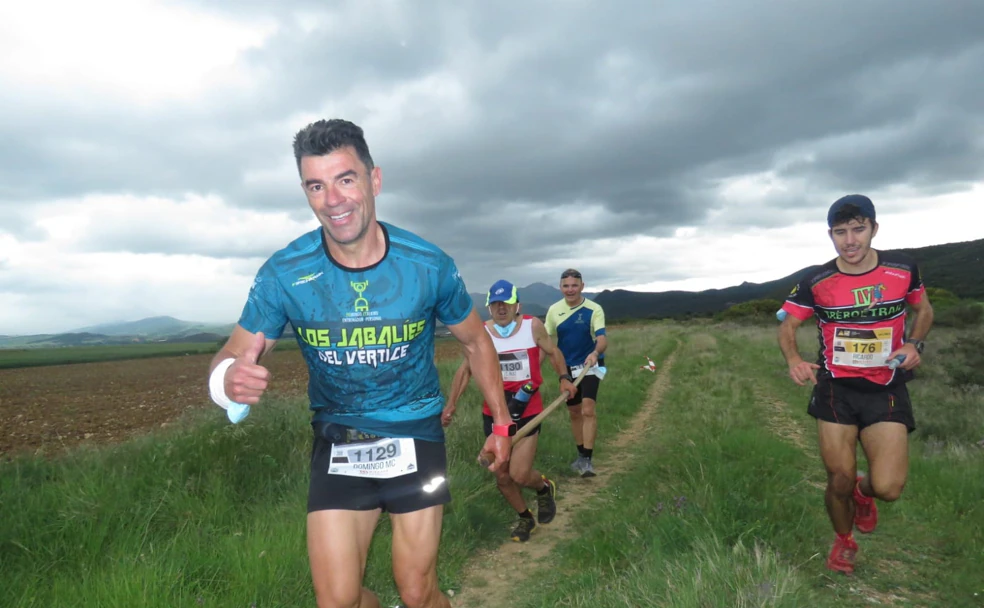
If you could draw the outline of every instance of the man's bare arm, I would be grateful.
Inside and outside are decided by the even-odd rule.
[[[461,342],[470,371],[491,411],[495,424],[510,424],[511,420],[506,404],[498,356],[494,346],[477,313],[473,311],[462,323],[447,326],[453,336]]]
[[[467,386],[471,378],[471,372],[467,357],[461,363],[453,378],[449,392],[448,401],[448,406],[454,407],[467,388]]]
[[[466,319],[459,324],[446,326],[461,343],[471,372],[474,377],[492,414],[493,420],[493,433],[488,436],[480,454],[480,459],[489,460],[487,454],[491,452],[494,456],[494,461],[486,467],[496,474],[507,470],[511,451],[511,438],[496,433],[496,426],[514,427],[506,405],[500,366],[495,348],[490,337],[476,311],[472,310]]]
[[[778,335],[778,340],[780,349],[788,365],[792,366],[804,360],[799,352],[796,337],[797,330],[804,322],[791,314],[786,316],[779,326]]]
[[[605,335],[596,336],[596,342],[594,350],[599,356],[603,354],[607,348],[607,334]]]
[[[455,374],[450,387],[448,399],[442,412],[441,422],[444,427],[450,426],[456,410],[457,402],[465,391],[471,376],[470,368],[466,357],[459,366]]]
[[[780,325],[778,332],[778,339],[780,348],[788,366],[789,375],[793,381],[802,386],[809,382],[813,384],[817,383],[816,371],[820,369],[819,365],[805,361],[799,353],[796,338],[796,331],[802,325],[803,321],[792,315],[787,315]]]
[[[934,310],[927,296],[924,295],[922,299],[916,304],[909,304],[915,316],[911,326],[910,338],[921,341],[925,340],[931,329],[934,319]]]
[[[256,346],[256,335],[246,330],[237,324],[233,329],[229,338],[212,359],[209,368],[210,374],[217,364],[226,359],[237,359],[245,355],[247,351]],[[275,347],[277,340],[266,339],[261,352],[258,353],[255,363],[264,355]]]
[[[911,326],[909,339],[923,341],[928,334],[932,326],[934,315],[932,306],[925,295],[918,303],[909,305],[914,315]],[[902,369],[911,370],[921,364],[921,355],[913,344],[904,342],[901,347],[891,353],[887,359],[891,360],[900,355],[905,356],[901,365]]]

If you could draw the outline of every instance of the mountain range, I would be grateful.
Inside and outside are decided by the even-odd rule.
[[[765,298],[782,300],[802,276],[817,266],[810,266],[788,276],[764,283],[745,283],[731,287],[701,291],[635,292],[624,290],[609,290],[583,294],[601,304],[609,321],[703,315],[718,312],[738,303]],[[183,321],[166,315],[127,322],[99,324],[64,333],[23,336],[0,336],[0,348],[19,348],[140,343],[145,342],[216,342],[229,335],[235,323],[215,324]],[[984,299],[984,238],[973,241],[899,250],[917,259],[926,286],[945,289],[963,298]],[[550,305],[563,297],[558,288],[542,283],[534,283],[518,290],[524,313],[543,317]],[[488,319],[484,293],[471,293],[473,301],[482,318]]]
[[[171,342],[196,343],[217,342],[230,334],[235,323],[217,324],[184,321],[168,316],[159,316],[128,322],[108,323],[84,327],[73,331],[55,334],[44,334],[17,336],[0,335],[0,348],[26,348],[109,345],[122,345],[153,342]]]
[[[659,318],[701,315],[718,312],[738,303],[764,298],[783,300],[804,275],[819,266],[814,265],[779,279],[759,284],[746,282],[732,287],[694,292],[676,291],[653,293],[618,290],[605,290],[594,298],[605,310],[606,320]],[[973,241],[895,250],[909,255],[917,261],[924,282],[928,287],[944,289],[962,298],[984,300],[984,238]]]

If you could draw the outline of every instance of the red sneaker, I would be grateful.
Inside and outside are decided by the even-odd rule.
[[[852,574],[854,570],[854,561],[858,550],[858,546],[852,535],[845,538],[837,536],[827,560],[827,568],[834,571],[842,572],[846,574]]]
[[[873,532],[877,524],[878,516],[877,506],[873,497],[864,496],[860,491],[859,484],[864,475],[858,475],[856,484],[853,495],[855,506],[854,525],[858,531],[865,534]]]

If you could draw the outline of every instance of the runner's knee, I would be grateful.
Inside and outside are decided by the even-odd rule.
[[[432,605],[436,597],[439,597],[440,592],[437,587],[436,573],[433,573],[429,576],[425,576],[413,578],[408,578],[402,581],[398,581],[398,588],[401,600],[403,604],[406,608],[420,608]]]
[[[856,481],[856,477],[852,472],[832,471],[828,471],[828,489],[835,495],[841,497],[852,496]]]
[[[497,486],[501,489],[506,489],[512,487],[515,483],[513,477],[509,474],[501,474],[496,476],[496,480]]]
[[[316,583],[315,587],[317,608],[357,608],[360,606],[363,590],[360,585],[353,594],[352,589],[333,588],[323,585],[319,587]]]
[[[514,483],[522,487],[532,488],[539,485],[540,478],[538,475],[534,476],[532,470],[527,469],[527,470],[512,472],[511,477]]]
[[[891,502],[900,498],[905,484],[905,480],[895,481],[897,480],[887,481],[878,480],[872,478],[871,482],[873,493],[877,499],[887,502]]]

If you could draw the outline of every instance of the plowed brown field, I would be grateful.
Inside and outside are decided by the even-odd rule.
[[[0,370],[0,454],[7,455],[24,451],[52,454],[82,443],[116,442],[171,423],[190,410],[214,406],[207,395],[206,374],[212,354]],[[299,350],[275,350],[262,360],[273,376],[269,396],[302,396],[306,393],[307,371]],[[455,340],[437,340],[437,360],[460,357],[460,350]]]

